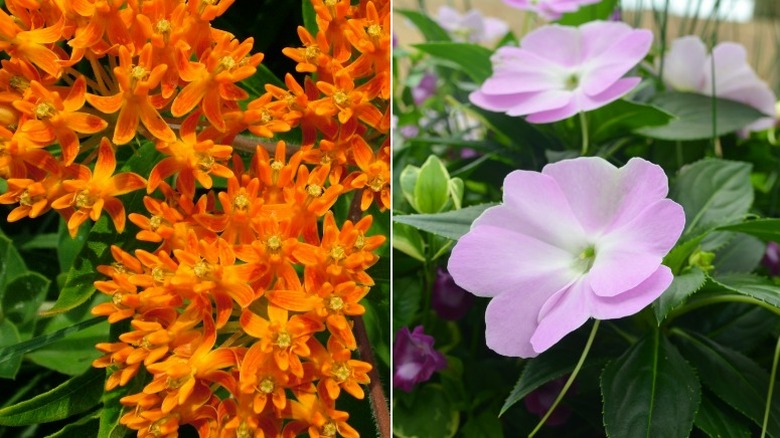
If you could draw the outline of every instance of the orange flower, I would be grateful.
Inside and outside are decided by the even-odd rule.
[[[353,117],[357,117],[362,121],[372,127],[377,127],[382,119],[382,112],[370,102],[371,97],[369,93],[364,92],[362,86],[356,89],[349,72],[345,69],[336,73],[333,84],[322,81],[317,82],[317,88],[328,97],[320,100],[316,104],[316,114],[321,115],[338,115],[339,123],[344,124]]]
[[[8,52],[12,57],[25,60],[34,64],[53,77],[59,77],[61,73],[61,67],[58,63],[60,57],[46,46],[59,40],[62,32],[62,20],[51,27],[28,30],[21,29],[15,19],[4,11],[0,9],[0,50]]]
[[[368,363],[352,359],[352,352],[341,344],[332,336],[327,342],[327,350],[315,340],[309,341],[313,359],[318,363],[322,376],[318,384],[323,388],[319,391],[332,400],[336,400],[340,394],[340,389],[343,389],[356,398],[363,399],[365,394],[360,385],[371,383],[367,373],[373,368]]]
[[[42,179],[47,173],[60,173],[61,169],[59,164],[49,151],[43,150],[54,139],[50,131],[42,122],[35,120],[27,120],[19,128],[12,132],[0,126],[0,178],[8,179],[15,178],[24,178],[31,174],[35,180]]]
[[[317,15],[316,20],[319,28],[325,35],[332,48],[334,58],[340,62],[344,62],[350,59],[352,52],[352,48],[346,37],[345,32],[348,27],[347,20],[352,14],[352,8],[350,0],[311,0],[312,4]]]
[[[158,86],[167,68],[164,64],[155,65],[152,58],[152,45],[147,43],[140,52],[138,64],[133,66],[131,54],[125,46],[119,46],[119,59],[120,65],[113,70],[121,92],[112,96],[102,96],[87,94],[86,98],[89,103],[103,113],[112,114],[119,111],[113,137],[113,142],[118,145],[128,143],[135,135],[140,121],[147,130],[155,137],[166,142],[176,142],[176,136],[157,110],[165,103],[153,96],[149,96],[150,91]]]
[[[79,139],[77,133],[86,134],[94,134],[106,128],[108,122],[95,115],[77,111],[84,106],[86,90],[86,82],[83,76],[79,77],[71,87],[68,96],[63,100],[57,92],[50,91],[36,81],[30,82],[30,100],[19,100],[14,102],[14,107],[29,117],[41,120],[52,132],[52,136],[56,138],[62,149],[62,159],[65,165],[71,165],[79,151]]]
[[[345,438],[359,438],[359,433],[346,422],[349,417],[349,413],[336,410],[333,401],[328,402],[319,398],[314,394],[298,393],[296,401],[292,401],[291,415],[296,420],[287,424],[283,434],[284,438],[297,436],[297,434],[307,429],[311,438],[328,437],[335,437],[339,435]]]
[[[298,48],[283,48],[282,53],[297,62],[296,71],[303,73],[315,73],[319,70],[324,70],[327,75],[331,74],[326,69],[330,64],[331,60],[329,53],[330,48],[328,42],[323,33],[318,33],[316,39],[311,35],[305,27],[299,26],[297,30],[299,37],[304,45],[304,47]]]
[[[72,238],[76,235],[79,227],[88,217],[95,221],[99,219],[101,211],[105,208],[112,220],[118,232],[123,232],[125,225],[125,209],[120,200],[115,197],[139,189],[146,186],[146,180],[134,173],[126,172],[114,175],[116,161],[112,147],[107,139],[103,138],[100,145],[94,173],[85,166],[78,165],[81,170],[77,179],[64,181],[63,186],[64,190],[70,193],[59,198],[52,203],[52,207],[59,210],[73,207],[75,211],[68,221],[67,226]]]
[[[374,201],[382,212],[390,207],[390,174],[389,137],[376,156],[367,143],[360,137],[356,136],[353,145],[353,154],[360,171],[352,174],[345,180],[344,185],[352,188],[363,189],[361,201],[361,210],[366,211]]]

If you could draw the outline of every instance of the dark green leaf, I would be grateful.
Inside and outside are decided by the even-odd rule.
[[[425,243],[419,231],[412,227],[398,222],[393,228],[393,238],[392,243],[394,248],[421,262],[425,262]]]
[[[22,274],[27,271],[25,264],[18,252],[13,246],[13,242],[9,239],[0,230],[0,297],[2,297],[6,284],[17,276]]]
[[[751,359],[733,350],[729,349],[695,333],[687,333],[678,331],[679,337],[682,341],[681,349],[686,358],[697,368],[701,382],[722,400],[735,409],[753,420],[756,424],[761,425],[763,421],[769,380],[769,374]],[[767,430],[770,436],[780,437],[780,388],[776,387],[774,393]]]
[[[97,405],[103,392],[103,385],[105,377],[105,370],[92,368],[84,374],[70,379],[57,387],[49,391],[27,400],[5,408],[0,409],[0,425],[11,426],[31,425],[65,419],[73,415],[87,411]]]
[[[436,214],[426,214],[393,216],[393,221],[396,222],[409,225],[418,229],[451,239],[456,240],[469,231],[471,225],[477,217],[488,208],[496,204],[482,204],[480,205],[467,207],[459,210]]]
[[[33,331],[38,308],[44,300],[50,283],[46,277],[34,272],[28,272],[13,279],[6,287],[6,291],[2,298],[2,306],[0,306],[3,315],[16,325],[19,329],[23,339],[29,338]]]
[[[32,238],[23,243],[20,247],[21,250],[26,251],[38,249],[56,249],[58,246],[58,235],[55,233],[48,233],[46,234],[41,234],[33,236]]]
[[[747,163],[714,159],[705,159],[682,168],[672,191],[671,197],[681,204],[685,210],[686,220],[684,235],[700,232],[712,227],[735,221],[747,213],[753,201],[753,190],[750,179],[751,165]]]
[[[664,320],[668,313],[685,302],[689,296],[698,291],[706,283],[706,277],[703,271],[694,265],[691,270],[683,274],[675,276],[673,281],[669,287],[653,304],[653,309],[659,326]]]
[[[52,343],[65,337],[72,333],[74,333],[104,321],[106,319],[102,317],[97,317],[48,334],[38,336],[27,341],[9,344],[0,348],[0,367],[7,362],[18,360],[25,354]]]
[[[494,413],[485,411],[478,415],[473,417],[470,417],[461,430],[464,437],[475,438],[500,438],[504,436],[500,421],[496,420]]]
[[[767,116],[752,107],[730,100],[713,98],[708,96],[690,93],[667,92],[658,95],[650,102],[655,106],[676,116],[670,123],[660,126],[641,128],[635,132],[649,137],[664,140],[679,140],[683,141],[707,139],[715,135],[720,136],[734,132],[761,118]],[[716,105],[715,126],[713,130],[713,105]]]
[[[280,79],[263,64],[257,66],[256,73],[237,84],[247,91],[250,95],[249,99],[255,99],[266,93],[265,86],[267,83],[282,88],[286,88],[284,82]]]
[[[523,399],[534,390],[551,381],[571,373],[575,367],[578,357],[569,350],[555,348],[547,351],[535,358],[528,360],[520,376],[513,389],[505,401],[500,411],[499,416],[504,414],[511,407]]]
[[[395,12],[402,15],[411,21],[414,25],[423,35],[426,41],[451,41],[449,34],[436,22],[426,15],[416,11],[401,9],[396,9]]]
[[[603,0],[595,4],[580,7],[579,9],[574,12],[564,14],[558,21],[559,24],[570,26],[578,26],[593,21],[606,20],[615,12],[617,4],[617,0]]]
[[[86,242],[89,231],[89,227],[80,227],[78,232],[75,238],[71,238],[68,232],[65,220],[61,218],[59,222],[59,228],[58,233],[59,237],[59,241],[57,249],[57,253],[61,271],[66,274],[71,268]]]
[[[715,253],[714,270],[715,274],[726,273],[733,273],[737,272],[746,273],[752,272],[757,267],[765,253],[766,244],[760,240],[752,236],[740,233],[730,233],[735,235],[724,247],[719,248]]]
[[[394,400],[393,419],[393,434],[402,438],[420,438],[427,437],[450,438],[454,436],[458,428],[460,413],[453,408],[453,403],[440,385],[428,383],[415,389],[410,403],[405,403],[397,399],[410,395],[399,396]]]
[[[767,278],[749,274],[734,273],[730,274],[715,275],[712,279],[715,283],[733,292],[752,297],[771,305],[780,308],[780,288]]]
[[[475,44],[451,42],[430,42],[426,43],[415,44],[414,47],[435,57],[441,59],[448,61],[465,73],[476,83],[480,84],[486,80],[492,73],[492,66],[490,58],[492,53],[489,49]]]
[[[751,434],[750,430],[742,419],[728,407],[718,400],[704,396],[702,400],[699,410],[694,421],[695,426],[703,431],[712,438],[750,438]]]
[[[80,438],[97,436],[99,425],[99,412],[98,412],[85,416],[67,425],[60,431],[50,435],[46,438]]]
[[[624,100],[619,100],[586,114],[589,127],[591,143],[601,143],[630,133],[635,130],[645,127],[667,124],[673,115],[653,106]]]
[[[716,228],[719,230],[726,231],[735,231],[745,233],[766,241],[780,241],[780,219],[759,219],[727,225]]]
[[[652,335],[645,337],[627,351],[624,355],[612,362],[604,369],[601,380],[604,403],[604,423],[608,436],[619,437],[687,437],[691,431],[695,415],[701,400],[701,387],[695,372],[671,343],[656,330]]]
[[[302,0],[302,11],[304,27],[308,30],[311,35],[316,36],[319,28],[316,21],[316,13],[314,9],[313,4],[310,0]]]
[[[393,329],[394,333],[402,327],[409,326],[413,323],[420,309],[422,300],[422,283],[417,277],[411,276],[406,276],[402,277],[395,277],[392,296],[393,302]]]
[[[21,365],[22,355],[18,355],[11,357],[6,357],[2,355],[4,351],[16,345],[21,341],[21,337],[17,328],[11,321],[5,319],[0,322],[0,378],[15,378],[16,375]]]

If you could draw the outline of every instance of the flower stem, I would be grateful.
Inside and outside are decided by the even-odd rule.
[[[733,294],[721,295],[698,300],[670,313],[666,320],[668,321],[699,308],[714,304],[725,303],[743,303],[752,304],[766,309],[780,316],[780,309],[774,306],[757,299],[748,296]]]
[[[765,438],[767,430],[771,407],[774,387],[777,373],[778,363],[780,360],[780,336],[776,344],[776,345],[771,372],[766,404],[762,428],[761,438]]]
[[[355,335],[361,359],[372,365],[372,369],[368,373],[370,379],[369,388],[369,397],[377,426],[380,438],[391,438],[390,429],[391,420],[387,401],[378,372],[377,362],[372,350],[363,319],[360,315],[353,318]]]
[[[580,371],[590,350],[599,326],[600,324],[600,320],[595,320],[584,349],[573,371],[555,400],[544,416],[534,429],[529,433],[528,438],[532,438],[541,428],[552,414],[567,392]]]
[[[580,112],[580,121],[582,136],[582,148],[581,155],[586,157],[589,145],[587,117],[586,118],[585,112]]]

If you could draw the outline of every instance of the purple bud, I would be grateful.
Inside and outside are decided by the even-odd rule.
[[[433,286],[431,303],[433,308],[441,318],[449,320],[459,320],[467,313],[473,302],[473,295],[469,293],[455,283],[451,275],[443,269],[439,268],[437,272],[437,276]]]
[[[780,275],[780,246],[775,242],[768,242],[765,253],[762,262],[772,276],[776,276]]]
[[[396,335],[393,352],[394,368],[393,385],[407,392],[411,392],[416,384],[428,381],[434,372],[446,368],[447,364],[446,359],[443,354],[433,349],[434,337],[423,334],[423,326],[419,325],[411,333],[407,327],[402,328]]]
[[[461,150],[460,157],[463,159],[468,159],[475,158],[480,156],[479,152],[471,148],[462,148]]]
[[[419,127],[415,125],[405,125],[400,128],[400,134],[405,138],[409,138],[416,137],[419,133]]]
[[[418,84],[411,91],[413,99],[416,105],[420,105],[435,94],[437,86],[437,77],[431,73],[425,73]]]
[[[563,388],[568,377],[567,375],[558,379],[548,382],[530,393],[524,398],[524,403],[528,411],[539,416],[541,419],[545,415]],[[571,410],[565,406],[559,404],[544,424],[552,426],[556,426],[564,424],[571,415]]]

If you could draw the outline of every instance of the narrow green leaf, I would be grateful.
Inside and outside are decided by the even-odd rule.
[[[687,166],[683,167],[672,190],[671,197],[681,204],[685,210],[686,220],[684,235],[703,231],[709,228],[733,222],[746,214],[752,204],[754,195],[750,177],[751,165],[747,163],[715,159],[705,159]]]
[[[16,345],[21,341],[21,337],[17,328],[10,320],[6,319],[0,321],[0,378],[14,379],[21,365],[22,356],[18,355],[13,357],[6,357],[2,355],[5,350]]]
[[[604,403],[604,423],[608,436],[617,437],[687,437],[691,431],[695,415],[701,400],[701,387],[695,372],[678,351],[661,333],[656,330],[653,334],[642,339],[619,358],[607,365],[602,374],[601,384]]]
[[[67,425],[59,431],[46,437],[47,438],[79,438],[96,436],[98,431],[99,423],[99,411],[85,416]]]
[[[402,15],[411,21],[414,25],[423,35],[426,41],[452,41],[447,31],[444,29],[436,22],[426,15],[413,10],[397,9],[394,11]]]
[[[726,231],[733,231],[745,233],[766,241],[780,241],[780,219],[759,219],[721,226],[716,229]]]
[[[703,397],[699,410],[694,421],[695,426],[700,429],[712,438],[750,438],[751,434],[750,430],[743,419],[736,413],[718,400],[707,397]]]
[[[91,368],[88,372],[70,379],[52,390],[12,406],[0,409],[0,425],[9,426],[29,425],[60,420],[67,418],[73,415],[87,411],[97,405],[103,392],[103,385],[105,377],[104,370]]]
[[[414,47],[437,58],[448,61],[466,74],[476,83],[480,84],[486,80],[492,73],[492,64],[490,58],[493,52],[484,47],[474,44],[450,42],[431,42],[425,43],[415,44]]]
[[[723,287],[730,291],[755,298],[773,306],[780,308],[780,288],[767,278],[749,274],[739,273],[717,275],[712,278],[714,283]]]
[[[687,300],[689,296],[700,290],[706,281],[706,277],[703,271],[699,268],[694,266],[691,270],[681,275],[675,276],[673,281],[669,287],[653,304],[653,309],[659,326],[664,321],[669,312],[681,305]]]
[[[703,336],[693,333],[687,333],[678,330],[674,333],[679,335],[681,350],[685,356],[697,369],[702,383],[722,400],[735,409],[753,420],[756,424],[761,425],[764,415],[769,376],[768,372],[762,368],[751,359],[735,351],[718,344]],[[769,436],[780,437],[780,393],[776,387],[773,398],[768,430]]]
[[[648,137],[665,140],[680,140],[684,141],[708,139],[712,137],[714,131],[718,137],[738,130],[761,118],[766,116],[754,108],[734,101],[723,99],[714,99],[708,96],[690,93],[667,92],[658,95],[650,102],[655,106],[677,117],[665,125],[642,128],[636,132]],[[713,131],[712,104],[716,105],[715,129]]]
[[[40,249],[54,249],[58,247],[58,235],[55,233],[48,233],[46,234],[42,234],[36,235],[31,238],[20,245],[20,249],[25,251],[29,250]]]
[[[102,317],[97,317],[60,330],[33,338],[29,340],[11,345],[3,346],[0,350],[0,365],[20,359],[25,354],[52,343],[65,337],[72,333],[80,331],[86,328],[106,320]]]
[[[13,242],[4,235],[0,229],[0,297],[2,297],[6,284],[17,276],[22,274],[27,271],[26,265],[16,249],[13,245]]]
[[[316,36],[318,30],[318,26],[316,20],[316,13],[313,6],[311,0],[302,0],[302,12],[304,27],[308,30],[311,35]]]
[[[558,23],[567,26],[578,26],[593,21],[606,20],[615,12],[617,4],[617,0],[604,0],[591,5],[583,6],[574,12],[566,13],[558,20]]]
[[[481,204],[481,205],[466,207],[458,210],[435,214],[425,214],[393,216],[393,221],[399,223],[407,224],[420,230],[428,232],[451,239],[456,240],[469,231],[471,225],[477,217],[481,215],[486,209],[496,204]]]

